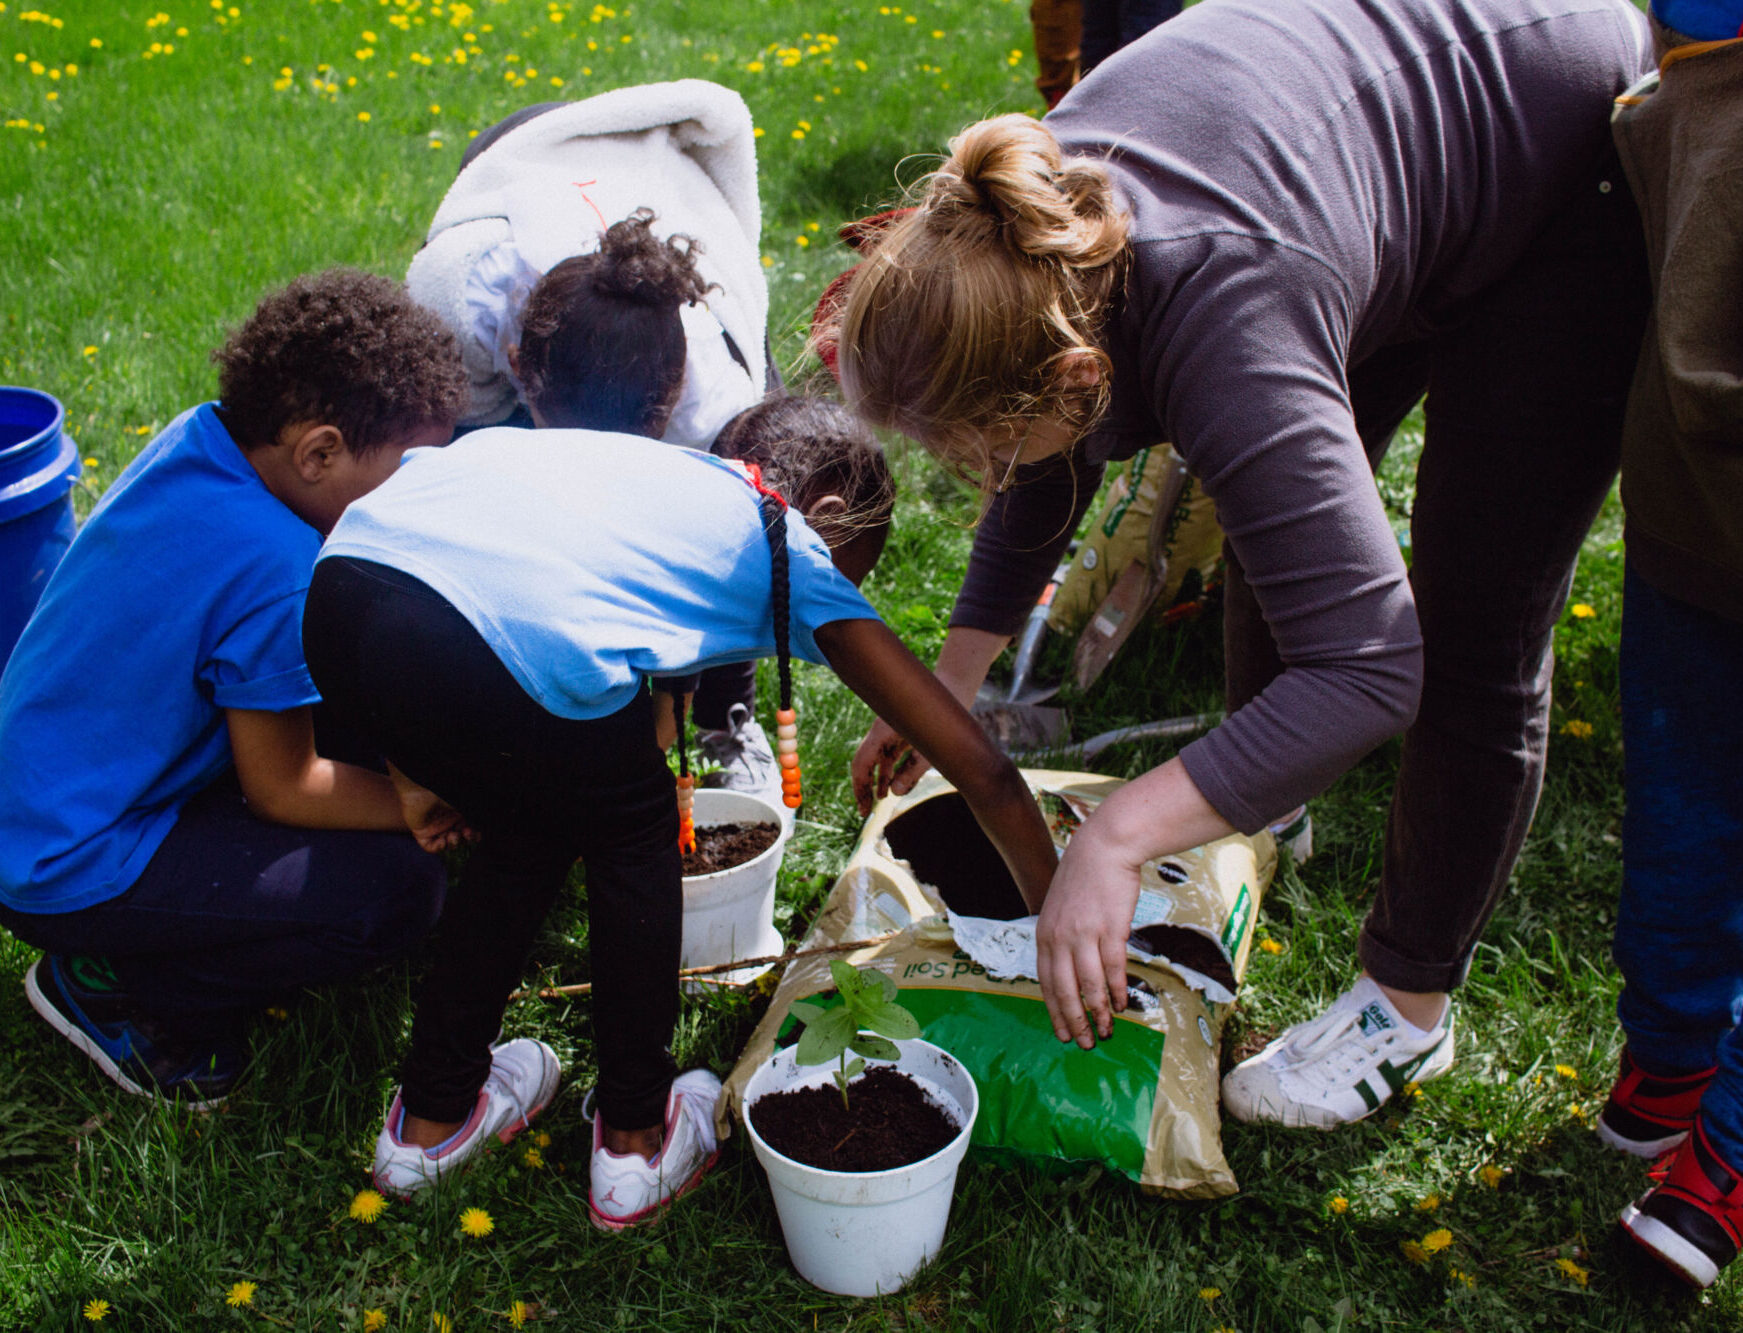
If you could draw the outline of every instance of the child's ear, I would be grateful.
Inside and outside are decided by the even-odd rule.
[[[339,428],[330,424],[320,423],[298,425],[287,428],[284,442],[289,448],[289,460],[293,471],[305,483],[317,485],[347,453],[345,438]]]
[[[1100,382],[1102,375],[1100,363],[1094,353],[1086,349],[1078,348],[1064,356],[1060,363],[1059,382],[1067,390],[1081,390],[1091,388]]]
[[[519,358],[519,347],[516,343],[507,349],[506,357],[510,374],[517,383],[520,381]]]
[[[850,508],[846,500],[838,494],[831,493],[825,495],[806,507],[803,513],[808,523],[814,530],[844,518],[849,512]]]

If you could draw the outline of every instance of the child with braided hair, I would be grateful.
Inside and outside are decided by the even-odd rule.
[[[892,497],[888,473],[872,439],[839,405],[776,399],[751,409],[728,428],[726,448],[749,462],[676,449],[626,448],[624,437],[599,430],[484,428],[440,450],[415,451],[367,505],[354,505],[325,546],[311,585],[303,629],[310,668],[330,707],[391,759],[410,801],[427,804],[433,792],[459,813],[476,842],[459,891],[451,896],[415,1013],[410,1056],[374,1153],[377,1184],[400,1195],[420,1189],[476,1153],[493,1134],[507,1140],[553,1097],[561,1074],[554,1052],[529,1037],[491,1045],[533,939],[578,857],[586,868],[598,1084],[589,1207],[595,1225],[616,1231],[649,1219],[699,1180],[718,1152],[711,1120],[720,1082],[705,1068],[678,1074],[668,1047],[677,1019],[682,900],[677,788],[661,747],[649,681],[716,664],[780,657],[783,710],[791,710],[790,656],[830,665],[881,716],[901,719],[963,792],[1035,907],[1056,863],[1045,825],[1017,770],[877,617],[855,586],[882,543]],[[799,799],[796,732],[790,739],[789,799]]]

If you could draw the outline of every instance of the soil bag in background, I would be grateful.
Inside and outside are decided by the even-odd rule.
[[[1238,1189],[1220,1145],[1219,1048],[1222,1025],[1247,962],[1258,905],[1276,867],[1271,835],[1230,838],[1144,866],[1128,959],[1129,1008],[1115,1019],[1112,1037],[1089,1052],[1056,1041],[1034,974],[1033,926],[1009,873],[959,794],[933,772],[906,796],[885,798],[875,808],[802,948],[878,939],[839,957],[889,974],[926,1038],[959,1059],[978,1082],[981,1106],[973,1137],[975,1147],[1027,1158],[1101,1163],[1154,1192],[1186,1197],[1217,1197]],[[772,1051],[798,1037],[788,1011],[794,1001],[832,990],[828,954],[794,960],[730,1076],[716,1118],[726,1134],[750,1076]],[[1123,782],[1094,774],[1025,770],[1025,775],[1061,848],[1091,811]]]

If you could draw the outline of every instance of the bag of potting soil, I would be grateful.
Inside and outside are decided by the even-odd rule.
[[[831,957],[878,969],[896,981],[899,1001],[919,1019],[924,1037],[953,1054],[976,1078],[982,1105],[972,1141],[979,1148],[1027,1158],[1103,1163],[1151,1191],[1189,1197],[1227,1196],[1238,1188],[1220,1147],[1219,1048],[1221,1028],[1246,965],[1259,903],[1276,865],[1271,836],[1233,837],[1145,865],[1128,954],[1128,1009],[1115,1017],[1113,1035],[1089,1051],[1057,1042],[1034,976],[1034,925],[1002,860],[959,794],[934,772],[905,797],[888,797],[874,808],[857,846],[730,1077],[716,1119],[726,1134],[750,1076],[775,1048],[797,1038],[791,1004],[832,989]],[[1059,846],[1122,781],[1096,775],[1032,770],[1024,772]]]
[[[1178,454],[1166,443],[1140,450],[1110,487],[1101,509],[1078,547],[1067,574],[1052,598],[1048,616],[1049,628],[1062,635],[1076,635],[1104,603],[1119,576],[1135,562],[1148,562],[1162,571],[1161,585],[1150,604],[1157,613],[1164,613],[1183,597],[1189,576],[1200,591],[1215,580],[1220,572],[1222,538],[1213,503],[1194,479],[1179,468]]]

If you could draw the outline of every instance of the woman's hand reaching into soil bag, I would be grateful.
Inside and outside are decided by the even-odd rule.
[[[1204,798],[1178,759],[1173,759],[1117,790],[1086,820],[1069,842],[1041,909],[1037,930],[1038,977],[1057,1039],[1088,1049],[1111,1034],[1114,1014],[1126,1009],[1126,949],[1139,891],[1139,870],[1145,862],[1227,836],[1236,831]]]

